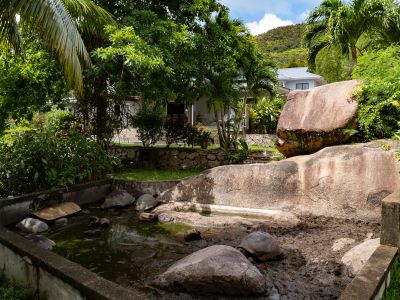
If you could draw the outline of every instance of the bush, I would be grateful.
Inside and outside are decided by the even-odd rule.
[[[28,131],[16,131],[8,134],[7,139],[0,139],[0,197],[43,190],[55,187],[70,185],[103,178],[105,174],[110,173],[116,162],[113,158],[109,157],[100,145],[91,139],[79,132],[74,130],[69,131],[68,135],[57,134],[52,130],[41,130],[36,129]]]
[[[368,53],[359,58],[356,66],[353,71],[353,79],[361,79],[364,81],[362,85],[356,92],[356,96],[359,100],[358,121],[358,138],[362,140],[367,140],[383,138],[390,138],[394,133],[400,129],[400,109],[399,105],[400,97],[400,46],[392,46],[384,50]]]
[[[163,127],[166,117],[166,113],[164,109],[160,105],[156,104],[152,105],[146,103],[135,115],[131,116],[131,122],[132,126],[136,128],[138,133],[138,136],[142,143],[145,148],[149,147],[153,145],[163,137]]]
[[[0,271],[0,299],[5,300],[24,300],[39,299],[43,299],[47,298],[43,296],[35,297],[35,296],[33,291],[18,284],[17,283],[6,278],[4,274],[4,271]]]
[[[254,107],[250,110],[252,126],[252,131],[255,133],[265,134],[266,133],[276,133],[277,124],[281,111],[285,102],[282,98],[276,97],[275,98],[269,99],[264,98],[258,101]]]

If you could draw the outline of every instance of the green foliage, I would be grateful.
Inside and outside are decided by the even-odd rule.
[[[41,129],[33,129],[29,131],[14,131],[9,133],[4,137],[0,139],[0,196],[3,197],[36,191],[88,181],[103,178],[105,174],[110,173],[116,161],[107,155],[100,145],[76,130],[70,129],[66,135],[66,128],[50,125],[63,123],[53,121],[48,126]]]
[[[324,77],[325,80],[329,83],[352,79],[351,78],[351,72],[354,65],[346,56],[341,53],[340,49],[334,46],[330,46],[323,49],[317,54],[315,63],[316,65],[316,73]]]
[[[34,292],[31,290],[18,284],[14,281],[10,280],[5,277],[4,271],[0,271],[0,299],[5,300],[28,300],[35,299]],[[40,297],[39,299],[45,299],[44,297]]]
[[[146,103],[136,114],[131,117],[131,125],[137,129],[138,136],[142,143],[145,148],[149,147],[153,145],[163,137],[163,126],[165,121],[166,115],[164,108],[160,105],[156,104],[152,104]]]
[[[266,53],[273,52],[281,52],[286,51],[292,49],[301,48],[301,41],[305,28],[305,24],[298,24],[296,25],[292,25],[279,27],[268,31],[268,32],[258,35],[256,38],[261,50]]]
[[[353,78],[358,79],[362,79],[364,82],[362,86],[357,92],[357,96],[359,100],[358,122],[360,135],[362,139],[368,140],[376,138],[390,138],[394,133],[400,129],[400,108],[399,104],[400,98],[400,83],[398,79],[400,76],[400,46],[392,46],[387,49],[368,53],[359,58],[359,60],[353,72]]]
[[[271,30],[256,37],[257,42],[264,56],[272,60],[279,68],[298,67],[302,67],[307,65],[307,49],[302,48],[301,41],[305,28],[305,24],[298,24],[296,25],[292,25],[280,27]]]
[[[276,97],[271,99],[263,98],[256,103],[254,107],[252,107],[250,111],[252,124],[252,130],[256,133],[263,133],[261,134],[270,133],[275,133],[276,131],[277,123],[282,109],[285,103],[283,99],[279,97]]]
[[[5,129],[7,118],[20,119],[30,119],[36,111],[45,111],[50,109],[51,105],[60,104],[62,98],[66,96],[66,88],[60,68],[52,56],[48,53],[42,50],[40,44],[35,41],[35,36],[30,37],[24,34],[25,48],[24,54],[20,56],[16,56],[11,49],[0,48],[0,132]]]

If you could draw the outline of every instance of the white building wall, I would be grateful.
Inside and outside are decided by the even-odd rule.
[[[294,81],[288,81],[284,82],[284,87],[285,87],[291,90],[295,90],[296,88],[296,84],[299,83],[308,83],[310,89],[316,87],[317,85],[315,81],[316,80],[298,80]]]

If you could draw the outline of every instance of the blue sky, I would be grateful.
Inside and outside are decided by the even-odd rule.
[[[246,23],[252,34],[259,34],[268,30],[281,26],[299,23],[303,21],[307,14],[311,10],[321,2],[321,0],[220,0],[225,5],[229,7],[231,16],[239,19]]]

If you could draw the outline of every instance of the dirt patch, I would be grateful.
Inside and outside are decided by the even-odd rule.
[[[265,276],[269,276],[274,284],[281,299],[337,299],[341,293],[354,277],[348,269],[341,262],[341,257],[350,249],[368,238],[375,238],[379,237],[380,224],[372,222],[308,216],[301,218],[302,224],[294,229],[286,229],[269,227],[265,225],[254,228],[234,228],[206,230],[201,228],[203,240],[192,242],[191,247],[197,246],[201,248],[215,244],[223,244],[236,247],[240,242],[241,238],[249,232],[257,230],[265,230],[276,238],[283,250],[285,258],[281,260],[264,263],[255,263]],[[354,244],[345,246],[338,251],[333,251],[332,247],[335,241],[340,238],[350,238],[356,240]]]
[[[263,263],[252,262],[260,269],[263,274],[271,279],[281,299],[337,299],[353,277],[349,270],[340,261],[345,252],[366,239],[379,237],[380,223],[322,217],[299,217],[301,222],[297,227],[291,228],[278,227],[265,224],[243,224],[235,226],[230,225],[219,228],[197,228],[201,233],[203,239],[190,242],[184,241],[184,233],[189,227],[176,224],[154,224],[139,222],[135,211],[130,208],[120,211],[86,210],[70,220],[70,224],[61,228],[53,227],[47,235],[58,243],[54,251],[67,258],[78,263],[100,275],[119,284],[142,292],[150,299],[243,299],[221,296],[178,294],[161,291],[152,287],[150,283],[159,274],[163,272],[176,261],[200,249],[213,245],[219,244],[237,247],[244,236],[253,231],[264,230],[276,238],[284,253],[284,259]],[[87,227],[90,214],[110,218],[111,227],[104,229],[92,229]],[[355,239],[355,244],[344,244],[340,250],[334,251],[332,247],[335,241],[340,238]],[[258,297],[253,299],[280,299],[267,297]]]

